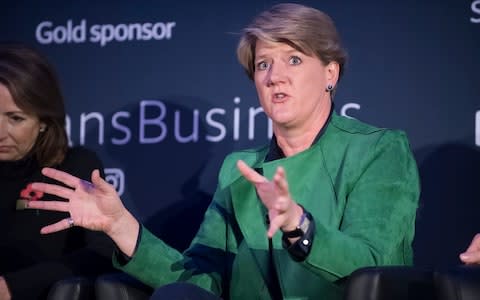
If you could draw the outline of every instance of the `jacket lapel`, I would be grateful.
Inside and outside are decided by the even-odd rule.
[[[241,176],[231,187],[233,207],[235,215],[240,228],[245,239],[251,249],[268,250],[268,240],[266,235],[267,229],[266,230],[265,215],[266,211],[261,201],[257,196],[256,191],[253,185]],[[266,234],[260,234],[263,230]]]
[[[244,177],[240,176],[231,186],[231,193],[234,213],[241,231],[244,237],[244,241],[254,258],[254,262],[258,269],[264,279],[264,283],[268,281],[268,262],[269,258],[266,216],[266,210],[261,201],[257,195],[254,185],[247,181]],[[262,167],[264,155],[258,155],[262,159],[249,164],[252,168],[257,169]]]

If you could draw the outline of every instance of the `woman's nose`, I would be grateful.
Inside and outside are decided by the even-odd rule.
[[[267,86],[269,86],[277,84],[285,81],[286,77],[285,69],[282,65],[277,63],[278,64],[271,64],[271,65],[268,71]]]

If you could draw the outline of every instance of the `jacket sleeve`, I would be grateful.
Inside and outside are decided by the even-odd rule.
[[[306,267],[332,281],[346,276],[359,267],[398,264],[412,264],[412,253],[411,244],[414,234],[415,220],[420,190],[418,170],[407,140],[404,134],[397,131],[385,130],[371,149],[365,149],[365,159],[357,158],[361,163],[360,175],[353,184],[347,197],[340,228],[333,228],[325,226],[320,220],[316,220],[316,227],[315,240],[310,254],[304,263]]]
[[[113,262],[116,267],[155,288],[176,281],[189,281],[220,296],[228,279],[233,259],[237,246],[237,238],[234,234],[232,217],[227,189],[224,185],[219,184],[198,231],[189,247],[184,253],[180,253],[155,236],[144,227],[137,249],[130,261],[122,265],[116,255],[113,256]],[[226,168],[224,163],[222,170]]]

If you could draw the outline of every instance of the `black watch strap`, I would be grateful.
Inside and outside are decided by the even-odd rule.
[[[297,229],[290,232],[295,232],[298,228],[302,234],[298,240],[291,244],[287,235],[288,233],[284,232],[282,238],[282,245],[289,253],[293,260],[298,261],[304,261],[308,256],[310,252],[313,243],[315,231],[315,223],[313,219],[312,215],[304,210],[305,214],[305,219],[304,223],[299,225]]]
[[[295,230],[291,231],[286,231],[288,232],[283,231],[283,235],[288,238],[293,238],[300,237],[304,235],[304,232],[298,226]]]

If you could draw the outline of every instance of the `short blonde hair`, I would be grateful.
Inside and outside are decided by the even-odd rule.
[[[258,39],[266,41],[286,43],[295,49],[309,56],[315,55],[326,65],[333,61],[339,63],[339,78],[342,76],[347,57],[347,53],[343,48],[341,44],[339,35],[331,18],[326,14],[316,9],[298,4],[286,3],[282,3],[274,6],[268,10],[261,13],[244,29],[237,48],[237,56],[240,63],[245,70],[249,78],[253,80],[253,76],[255,69],[254,61],[255,57],[255,46]]]

